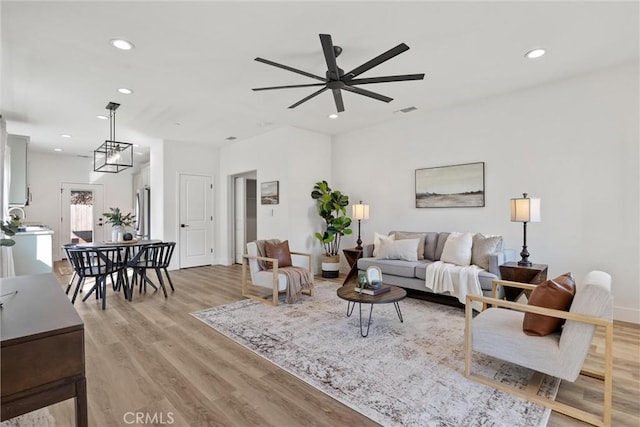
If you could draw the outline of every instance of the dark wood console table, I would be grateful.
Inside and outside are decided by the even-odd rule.
[[[520,266],[515,262],[509,262],[499,266],[502,279],[521,283],[538,284],[547,280],[547,274],[548,266],[544,264],[534,264],[531,266]],[[521,289],[505,286],[504,289],[506,299],[510,301],[516,301],[523,292]]]
[[[0,295],[6,295],[1,298],[0,319],[1,346],[0,357],[1,391],[0,420],[3,421],[70,398],[75,398],[76,427],[86,427],[88,423],[84,347],[84,325],[52,273],[0,279]]]
[[[346,260],[350,268],[350,270],[347,275],[343,282],[343,286],[358,276],[358,272],[357,261],[362,257],[363,251],[362,249],[350,248],[352,249],[344,249],[343,252],[346,258]]]

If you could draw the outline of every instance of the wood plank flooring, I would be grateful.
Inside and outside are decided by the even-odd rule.
[[[159,293],[135,294],[132,302],[125,301],[121,295],[108,289],[107,308],[103,311],[93,296],[83,303],[79,298],[75,305],[85,324],[86,369],[89,407],[89,425],[98,427],[136,425],[215,426],[376,426],[374,422],[329,397],[213,330],[188,314],[195,311],[240,300],[240,265],[200,267],[171,272],[176,290],[167,300]],[[617,324],[614,328],[614,426],[638,426],[640,422],[640,329],[635,325]],[[585,407],[601,408],[602,386],[596,381],[581,377],[576,383],[562,382],[557,400],[569,403],[578,402]],[[66,401],[49,407],[59,426],[73,426],[73,401]],[[553,412],[548,426],[581,426],[585,424]],[[596,365],[601,358],[602,338],[599,334],[594,341],[588,363]],[[145,417],[143,423],[133,424],[136,415]],[[70,276],[57,276],[62,286]]]

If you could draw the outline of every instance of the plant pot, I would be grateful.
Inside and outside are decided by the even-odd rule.
[[[114,225],[112,228],[112,239],[110,239],[114,242],[118,242],[123,241],[123,237],[126,232],[125,226],[121,225]]]
[[[340,263],[340,255],[336,255],[330,256],[322,255],[321,258],[322,278],[335,278],[339,277]]]

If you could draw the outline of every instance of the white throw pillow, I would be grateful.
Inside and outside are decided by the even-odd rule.
[[[374,238],[373,243],[374,245],[373,254],[371,254],[375,257],[377,256],[380,245],[381,240],[395,241],[395,235],[388,236],[380,233],[374,232]]]
[[[444,262],[455,264],[461,266],[469,266],[471,261],[472,254],[473,234],[469,233],[460,233],[455,232],[450,233],[444,245],[443,251],[440,260]]]
[[[396,259],[410,261],[417,261],[417,250],[420,239],[404,239],[395,241],[390,239],[381,239],[377,255],[377,259]]]

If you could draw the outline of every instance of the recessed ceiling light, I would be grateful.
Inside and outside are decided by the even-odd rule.
[[[54,151],[58,152],[62,152],[64,150],[60,148],[54,148]]]
[[[134,48],[134,45],[130,42],[126,40],[120,39],[111,39],[109,43],[113,46],[119,49],[124,50],[130,50]]]
[[[107,116],[103,115],[97,115],[96,118],[103,120],[107,120],[108,118]]]
[[[60,134],[61,137],[66,138],[71,138],[71,135],[69,134]]]
[[[328,117],[331,119],[337,119],[339,117],[338,114],[334,113],[332,115],[331,113]]]
[[[546,53],[545,49],[541,48],[537,48],[527,52],[524,56],[528,59],[533,59],[538,58],[542,56]]]
[[[123,94],[132,94],[133,92],[133,90],[126,88],[119,88],[118,91],[119,92]]]

